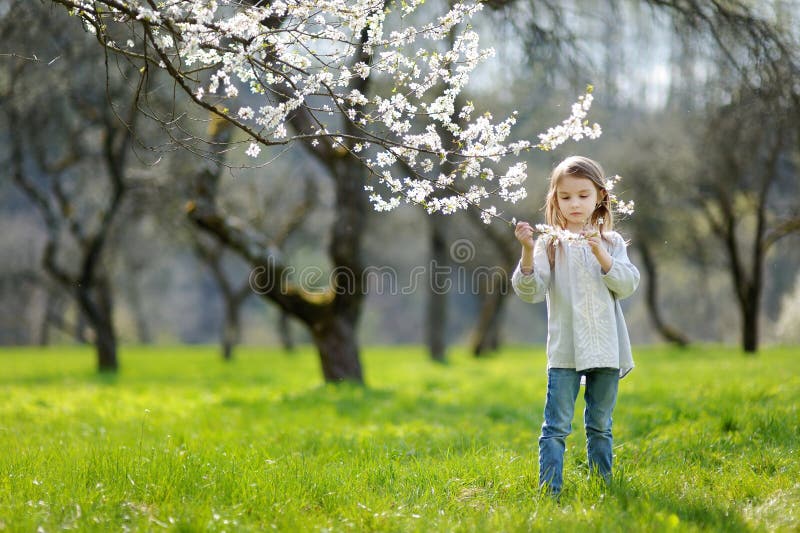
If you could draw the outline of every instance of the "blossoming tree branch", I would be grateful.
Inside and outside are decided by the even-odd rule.
[[[353,156],[369,169],[372,183],[365,185],[373,208],[388,212],[404,201],[422,206],[429,213],[449,214],[472,206],[480,210],[484,223],[501,216],[495,201],[515,203],[525,197],[526,163],[518,160],[520,152],[534,148],[551,150],[566,140],[600,136],[600,127],[585,120],[592,102],[591,87],[572,107],[571,117],[541,134],[536,142],[509,139],[516,116],[496,120],[489,112],[478,115],[470,102],[456,110],[457,98],[477,66],[495,53],[492,49],[480,49],[478,34],[470,27],[470,19],[482,8],[482,4],[458,0],[432,16],[433,7],[422,0],[280,0],[271,2],[232,0],[54,0],[80,19],[103,47],[141,63],[143,76],[151,68],[164,69],[191,101],[235,126],[246,135],[246,154],[257,159],[263,146],[285,145],[300,140]],[[362,93],[363,82],[372,76],[374,81],[372,95]],[[412,20],[429,20],[417,27]]]

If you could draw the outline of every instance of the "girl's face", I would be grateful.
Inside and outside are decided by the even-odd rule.
[[[594,211],[598,202],[598,191],[596,185],[589,179],[584,177],[565,175],[560,178],[557,184],[556,191],[557,204],[561,213],[567,221],[567,230],[578,232],[582,230]]]

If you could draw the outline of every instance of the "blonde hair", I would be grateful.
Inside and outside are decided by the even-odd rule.
[[[597,189],[599,202],[596,208],[591,215],[589,221],[590,225],[599,229],[601,237],[605,240],[604,231],[613,229],[614,222],[610,199],[605,183],[606,181],[605,174],[600,164],[589,158],[581,156],[570,156],[557,165],[553,170],[550,177],[550,183],[544,208],[546,223],[554,227],[565,229],[568,222],[558,207],[557,190],[558,185],[564,176],[580,177],[590,179]],[[549,243],[547,251],[551,266],[554,264],[555,252],[555,239]]]

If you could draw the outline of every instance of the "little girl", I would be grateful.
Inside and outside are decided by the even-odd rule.
[[[630,296],[637,288],[640,276],[638,270],[628,259],[625,240],[613,230],[613,214],[602,168],[594,160],[573,155],[561,162],[552,172],[545,208],[547,224],[555,228],[582,234],[586,242],[568,243],[543,234],[534,242],[534,230],[527,221],[516,224],[515,235],[523,247],[521,259],[512,277],[512,285],[517,295],[526,302],[535,303],[547,299],[548,321],[548,381],[542,432],[539,440],[540,486],[556,495],[560,494],[563,481],[563,461],[566,437],[570,434],[575,404],[582,377],[586,378],[584,420],[587,438],[587,452],[590,471],[598,473],[608,482],[612,477],[612,413],[616,402],[618,383],[634,366],[629,338],[619,300]]]

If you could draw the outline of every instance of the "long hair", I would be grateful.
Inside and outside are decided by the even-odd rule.
[[[613,229],[614,222],[610,199],[605,186],[605,174],[600,164],[593,160],[582,156],[570,156],[557,165],[551,173],[549,187],[544,208],[546,223],[554,227],[565,229],[567,225],[567,220],[558,207],[557,188],[560,181],[564,176],[581,177],[589,179],[597,187],[598,199],[598,205],[591,215],[589,221],[590,225],[598,228],[602,239],[605,240],[604,231]],[[547,254],[552,269],[555,261],[556,243],[554,239],[547,246]]]

